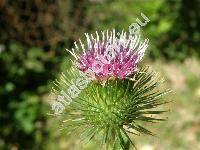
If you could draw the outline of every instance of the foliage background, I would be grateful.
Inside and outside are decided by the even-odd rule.
[[[59,131],[55,119],[47,115],[50,109],[50,101],[48,97],[52,80],[57,76],[59,72],[68,69],[68,53],[64,51],[65,47],[70,49],[73,45],[73,42],[83,37],[84,32],[91,32],[116,28],[118,31],[123,29],[127,31],[130,24],[136,22],[136,18],[141,18],[140,13],[143,13],[151,20],[146,26],[141,28],[141,33],[150,39],[150,46],[145,59],[145,64],[148,64],[165,76],[170,87],[175,91],[171,98],[175,101],[169,105],[171,112],[166,115],[170,116],[168,121],[160,124],[158,128],[153,125],[150,128],[157,133],[159,138],[146,136],[134,137],[139,149],[165,149],[196,149],[200,148],[200,113],[199,109],[200,105],[200,43],[200,0],[97,0],[20,0],[1,0],[0,3],[0,107],[0,149],[66,149],[96,149],[95,144],[92,142],[86,145],[78,143],[78,138],[74,136],[70,137]]]

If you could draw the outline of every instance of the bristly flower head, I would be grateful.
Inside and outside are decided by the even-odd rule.
[[[111,31],[106,30],[108,31],[104,32],[101,32],[101,38],[97,32],[96,31],[96,35],[90,35],[86,33],[87,44],[87,48],[85,48],[83,43],[80,40],[81,49],[82,47],[83,53],[79,56],[74,53],[74,48],[71,53],[71,51],[69,51],[76,59],[76,64],[79,69],[84,72],[86,72],[93,76],[94,76],[98,79],[106,79],[110,77],[125,78],[136,71],[137,70],[137,66],[139,62],[143,57],[144,53],[148,46],[148,39],[147,39],[143,42],[140,41],[140,36],[136,35],[132,36],[133,35],[127,35],[126,32],[118,33],[119,35],[119,39],[116,35],[115,30]],[[75,42],[76,50],[80,51],[78,46]]]
[[[120,149],[126,150],[130,149],[130,142],[134,147],[134,143],[128,134],[138,134],[142,133],[152,135],[154,134],[140,123],[154,123],[166,120],[156,116],[163,113],[166,111],[156,108],[168,102],[162,99],[170,91],[161,86],[163,81],[157,73],[150,71],[148,67],[143,67],[139,68],[138,64],[141,60],[148,45],[148,38],[141,43],[139,35],[128,35],[123,31],[117,39],[114,29],[112,32],[101,32],[101,39],[96,32],[96,36],[92,35],[86,34],[87,44],[86,48],[80,39],[80,47],[75,43],[76,50],[69,51],[75,58],[75,66],[67,70],[66,74],[61,75],[60,80],[56,80],[53,90],[57,98],[57,103],[63,107],[66,106],[65,110],[64,121],[61,118],[63,129],[67,128],[68,132],[79,134],[81,139],[89,140],[94,139],[98,141],[99,139],[105,148]]]

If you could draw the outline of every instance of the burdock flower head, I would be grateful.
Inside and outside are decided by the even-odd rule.
[[[145,51],[148,46],[148,39],[147,39],[143,42],[140,41],[140,36],[135,35],[135,36],[125,34],[127,33],[122,31],[121,35],[118,31],[118,38],[116,35],[115,30],[114,30],[110,32],[107,30],[108,31],[101,32],[101,38],[100,38],[98,33],[94,36],[86,33],[87,44],[87,48],[85,48],[81,41],[80,41],[83,51],[83,53],[79,56],[73,52],[69,51],[77,60],[77,66],[81,71],[91,73],[89,74],[94,76],[98,79],[105,79],[111,77],[115,77],[123,79],[133,73],[137,70],[137,66],[139,62],[143,57]],[[76,43],[75,44],[76,48],[79,52],[80,51]]]
[[[165,120],[156,116],[166,111],[158,109],[157,111],[157,107],[167,102],[163,98],[163,96],[170,91],[165,89],[165,88],[161,86],[163,81],[158,74],[152,71],[149,71],[149,67],[139,67],[138,64],[141,60],[148,45],[148,40],[140,41],[140,36],[127,35],[124,31],[119,35],[119,39],[115,34],[115,31],[109,32],[101,32],[101,38],[97,32],[95,35],[86,34],[87,46],[84,45],[80,39],[80,44],[75,44],[75,49],[69,51],[75,58],[75,65],[64,74],[62,74],[61,78],[55,82],[55,85],[53,91],[57,97],[57,103],[52,108],[57,108],[57,104],[62,105],[65,110],[62,115],[66,120],[62,120],[63,128],[72,133],[80,134],[80,138],[84,139],[101,141],[101,145],[105,148],[120,149],[128,150],[130,147],[130,143],[134,144],[128,134],[139,134],[141,133],[153,135],[151,131],[142,126],[141,122],[153,123]]]

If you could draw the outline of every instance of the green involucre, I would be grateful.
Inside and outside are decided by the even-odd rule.
[[[128,133],[136,134],[143,133],[153,135],[153,133],[140,125],[141,122],[157,122],[165,120],[163,119],[157,118],[156,114],[162,114],[165,110],[155,110],[155,108],[168,102],[163,100],[163,96],[169,92],[169,90],[163,90],[160,85],[162,81],[155,72],[149,72],[148,67],[144,67],[139,70],[128,78],[122,80],[114,78],[105,80],[107,82],[97,81],[92,81],[88,84],[86,88],[81,91],[78,97],[73,100],[69,106],[67,106],[64,115],[65,120],[63,122],[63,126],[67,128],[69,132],[70,131],[74,131],[80,134],[80,138],[89,140],[97,136],[101,137],[102,144],[107,145],[111,145],[113,149],[117,143],[120,143],[121,148],[127,149],[127,141],[131,142],[134,146],[134,144],[129,137]],[[60,80],[60,83],[65,81]],[[64,90],[66,91],[66,87]]]

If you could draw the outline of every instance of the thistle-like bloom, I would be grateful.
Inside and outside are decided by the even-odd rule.
[[[153,135],[153,133],[141,125],[141,122],[155,123],[164,120],[156,115],[166,112],[163,110],[156,110],[157,107],[167,102],[163,100],[163,96],[169,92],[160,86],[162,82],[161,78],[156,75],[158,73],[150,72],[148,67],[137,68],[138,63],[140,62],[148,45],[148,40],[140,42],[140,36],[126,36],[126,33],[121,32],[119,39],[115,36],[115,31],[105,33],[103,31],[101,40],[97,32],[95,38],[86,34],[88,48],[85,48],[84,44],[80,41],[81,48],[75,43],[76,50],[68,51],[76,58],[76,66],[67,70],[67,73],[62,75],[60,79],[56,81],[53,91],[60,99],[56,100],[66,106],[65,115],[62,116],[66,118],[62,123],[64,127],[70,132],[76,133],[76,135],[80,133],[80,137],[87,140],[96,139],[96,137],[101,140],[102,144],[106,148],[129,150],[129,143],[134,144],[129,136],[129,133],[136,134],[143,133]],[[79,73],[83,74],[80,78]],[[89,76],[92,76],[96,78],[90,78]],[[101,80],[105,81],[103,85]],[[84,50],[79,54],[80,50]]]
[[[145,51],[148,46],[148,39],[147,39],[143,42],[140,41],[140,36],[136,35],[135,36],[129,35],[126,34],[126,32],[118,33],[119,34],[119,38],[115,35],[115,30],[114,30],[110,32],[108,31],[100,33],[102,34],[101,39],[96,31],[96,36],[85,34],[86,35],[87,43],[87,47],[86,49],[80,40],[80,44],[82,49],[83,49],[83,53],[79,56],[73,52],[69,51],[77,60],[76,64],[79,69],[84,72],[88,72],[90,75],[94,76],[98,79],[105,79],[111,77],[115,77],[123,79],[133,73],[137,70],[137,66],[139,62],[143,57]],[[76,49],[80,51],[79,48],[75,42]]]

